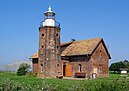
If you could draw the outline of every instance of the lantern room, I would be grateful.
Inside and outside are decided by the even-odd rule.
[[[51,7],[49,7],[47,12],[44,13],[44,20],[45,21],[41,22],[41,26],[44,26],[42,27],[46,26],[59,27],[60,27],[60,25],[57,21],[56,23],[55,16],[55,12],[53,12]]]

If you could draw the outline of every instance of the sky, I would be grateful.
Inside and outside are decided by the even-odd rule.
[[[61,42],[68,42],[72,39],[80,40],[84,40],[92,38],[103,38],[106,44],[112,58],[109,62],[110,64],[116,62],[126,60],[124,59],[129,60],[129,0],[0,0],[0,65],[3,65],[12,63],[18,61],[24,60],[28,60],[29,62],[29,58],[38,50],[39,34],[39,27],[40,23],[44,18],[43,13],[47,10],[48,6],[51,6],[53,11],[56,12],[56,21],[60,22],[61,26]]]

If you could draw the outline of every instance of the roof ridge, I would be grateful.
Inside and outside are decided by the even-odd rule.
[[[100,40],[104,38],[89,38],[91,39],[81,40],[77,40],[73,42],[78,42],[87,41],[91,40],[100,39]]]
[[[74,43],[72,41],[70,42],[65,42],[60,44],[60,46],[68,45],[69,44]]]

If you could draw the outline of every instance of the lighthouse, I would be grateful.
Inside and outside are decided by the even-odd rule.
[[[39,29],[39,42],[38,55],[39,59],[38,63],[39,67],[38,65],[38,75],[39,77],[50,78],[55,78],[62,75],[62,65],[61,61],[60,44],[60,23],[56,21],[55,17],[56,13],[52,11],[52,8],[50,7],[47,9],[49,10],[44,13],[44,19],[41,23]]]
[[[51,7],[49,7],[47,12],[44,13],[44,19],[45,19],[43,23],[43,26],[53,26],[54,28],[55,24],[55,14],[51,9]]]

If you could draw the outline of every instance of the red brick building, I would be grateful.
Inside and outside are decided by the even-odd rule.
[[[53,78],[67,76],[73,77],[78,76],[90,78],[99,77],[107,77],[108,75],[108,62],[111,57],[105,44],[103,39],[101,38],[97,38],[85,40],[75,41],[64,43],[60,44],[60,24],[55,21],[55,13],[52,11],[51,10],[50,6],[48,11],[44,13],[45,18],[41,25],[39,29],[40,34],[39,43],[39,48],[38,52],[34,54],[31,58],[32,58],[33,66],[33,73],[37,73],[38,75],[38,77],[42,77]]]

